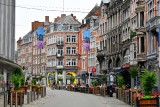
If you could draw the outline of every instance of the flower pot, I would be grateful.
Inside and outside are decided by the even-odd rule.
[[[12,93],[12,104],[14,104],[15,106],[16,102],[16,91]],[[17,105],[20,105],[20,97],[21,99],[20,94],[18,91],[17,96]],[[22,104],[24,104],[24,93],[22,91]]]
[[[27,90],[27,86],[22,86],[21,89],[24,93],[26,96]]]

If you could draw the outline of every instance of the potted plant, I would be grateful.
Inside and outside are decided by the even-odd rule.
[[[124,86],[124,82],[125,82],[123,77],[122,76],[118,76],[117,79],[118,88],[121,89],[125,88],[122,86]]]
[[[97,80],[93,80],[92,82],[93,88],[93,94],[99,94],[98,89],[97,85],[98,87],[98,81]]]
[[[36,79],[33,79],[32,82],[32,90],[38,92],[38,86],[36,84]]]
[[[155,96],[151,95],[152,91],[153,88],[157,81],[157,77],[155,72],[153,71],[149,71],[145,69],[144,72],[141,77],[142,91],[143,94],[139,95],[138,94],[136,99],[138,100],[136,100],[139,107],[143,106],[143,103],[145,103],[147,107],[148,104],[148,106],[153,104],[155,105],[156,103],[156,106],[159,105],[159,100],[157,94],[153,95]]]
[[[12,95],[13,99],[12,97],[13,101],[13,104],[15,104],[15,98],[16,96],[15,92],[17,92],[17,99],[19,106],[20,104],[20,93],[22,93],[22,105],[24,102],[24,94],[20,87],[23,85],[24,85],[24,79],[23,75],[22,70],[21,68],[18,68],[14,71],[13,72],[11,75],[11,79],[13,83],[14,87],[14,89],[10,92],[13,92],[13,97]]]

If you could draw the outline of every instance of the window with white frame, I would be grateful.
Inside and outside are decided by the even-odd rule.
[[[67,41],[66,39],[67,43],[76,43],[76,35],[67,35]]]
[[[58,54],[63,55],[63,48],[58,48]]]
[[[59,58],[57,59],[58,61],[57,65],[58,63],[58,66],[63,66],[63,59]]]
[[[76,66],[77,64],[76,59],[66,59],[66,66]]]
[[[66,54],[76,54],[76,47],[66,47]]]
[[[153,17],[154,13],[154,4],[152,0],[148,3],[148,18],[151,19]]]
[[[62,36],[58,36],[57,39],[57,44],[63,44],[63,36],[61,35]]]
[[[32,61],[31,55],[28,60],[28,62],[32,62],[31,59]]]
[[[51,67],[56,66],[56,61],[53,57],[52,59],[48,59],[48,67]]]

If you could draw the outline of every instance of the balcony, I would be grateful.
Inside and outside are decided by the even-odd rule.
[[[62,41],[57,41],[57,46],[63,46],[64,44],[64,42]]]
[[[57,52],[56,57],[59,58],[63,58],[64,57],[63,54],[58,54]]]
[[[78,66],[65,66],[64,69],[69,70],[78,70]]]
[[[57,69],[63,69],[64,68],[63,65],[57,65]]]
[[[98,61],[101,62],[104,60],[105,55],[105,51],[103,50],[97,50],[97,56],[96,56]]]
[[[156,28],[160,27],[160,16],[158,16],[151,18],[148,22],[147,20],[146,27],[147,32],[148,30],[155,31],[156,31]]]
[[[142,62],[146,61],[146,57],[147,59],[146,54],[147,53],[138,53],[137,56],[137,60],[138,62]]]

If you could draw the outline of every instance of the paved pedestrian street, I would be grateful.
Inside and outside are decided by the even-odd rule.
[[[38,100],[31,103],[27,105],[24,105],[24,107],[132,107],[118,100],[114,97],[104,97],[96,95],[82,93],[78,92],[74,92],[62,90],[52,90],[49,88],[47,88],[47,96],[45,98],[41,98]]]

